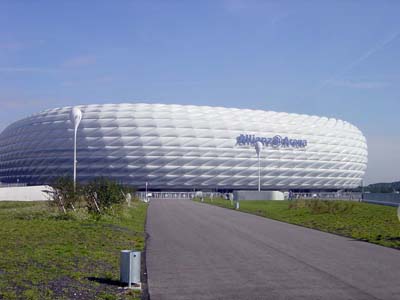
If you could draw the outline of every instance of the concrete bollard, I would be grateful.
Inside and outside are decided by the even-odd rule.
[[[120,281],[123,283],[127,283],[129,288],[131,288],[131,284],[139,285],[140,289],[140,284],[141,262],[141,253],[137,251],[129,250],[122,250],[120,253]]]

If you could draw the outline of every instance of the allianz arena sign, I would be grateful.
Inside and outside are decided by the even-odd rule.
[[[265,147],[280,148],[298,148],[302,149],[306,148],[307,144],[307,140],[297,139],[291,139],[287,137],[281,137],[280,135],[276,135],[273,137],[256,137],[255,135],[247,134],[240,134],[236,139],[238,145],[242,146],[249,145],[253,146],[256,142],[260,141]]]

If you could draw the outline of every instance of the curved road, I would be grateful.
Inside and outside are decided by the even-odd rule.
[[[150,300],[165,299],[296,299],[400,299],[400,251],[350,239],[235,211],[186,200],[165,200],[153,199],[149,206],[147,222],[147,231],[149,235],[146,255]]]

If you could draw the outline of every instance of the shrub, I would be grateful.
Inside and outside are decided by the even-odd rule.
[[[48,192],[50,197],[50,205],[58,207],[65,215],[69,210],[75,210],[76,204],[78,203],[81,192],[79,185],[76,188],[76,193],[74,190],[74,183],[72,179],[68,177],[61,177],[56,179],[52,185],[52,190]]]
[[[289,202],[288,209],[293,209],[308,208],[311,213],[316,214],[328,213],[335,214],[347,212],[351,212],[355,206],[355,203],[350,201],[325,200],[309,200],[299,199],[301,200],[296,200]]]
[[[114,206],[123,204],[126,200],[125,196],[127,192],[132,192],[132,190],[112,180],[105,178],[97,178],[87,184],[84,188],[84,194],[87,208],[89,212],[101,214],[106,212]]]
[[[289,201],[288,208],[291,209],[298,209],[307,207],[307,205],[306,200],[300,199],[299,200],[295,200]]]
[[[86,185],[76,185],[76,191],[74,191],[74,184],[72,179],[68,177],[59,177],[52,185],[52,190],[48,192],[50,196],[50,206],[55,206],[65,215],[60,219],[75,218],[82,219],[87,212],[94,213],[99,215],[105,213],[114,215],[119,213],[121,206],[126,200],[126,194],[129,193],[133,194],[135,190],[131,188],[122,185],[112,180],[105,178],[98,178],[93,180]]]

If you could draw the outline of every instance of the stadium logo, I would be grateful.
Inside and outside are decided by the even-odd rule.
[[[247,134],[241,134],[236,138],[237,141],[237,145],[249,145],[254,146],[256,142],[260,141],[264,145],[262,146],[277,148],[306,148],[307,144],[307,140],[295,139],[291,139],[287,137],[281,137],[279,134],[271,138],[263,137],[256,137],[255,135]]]

